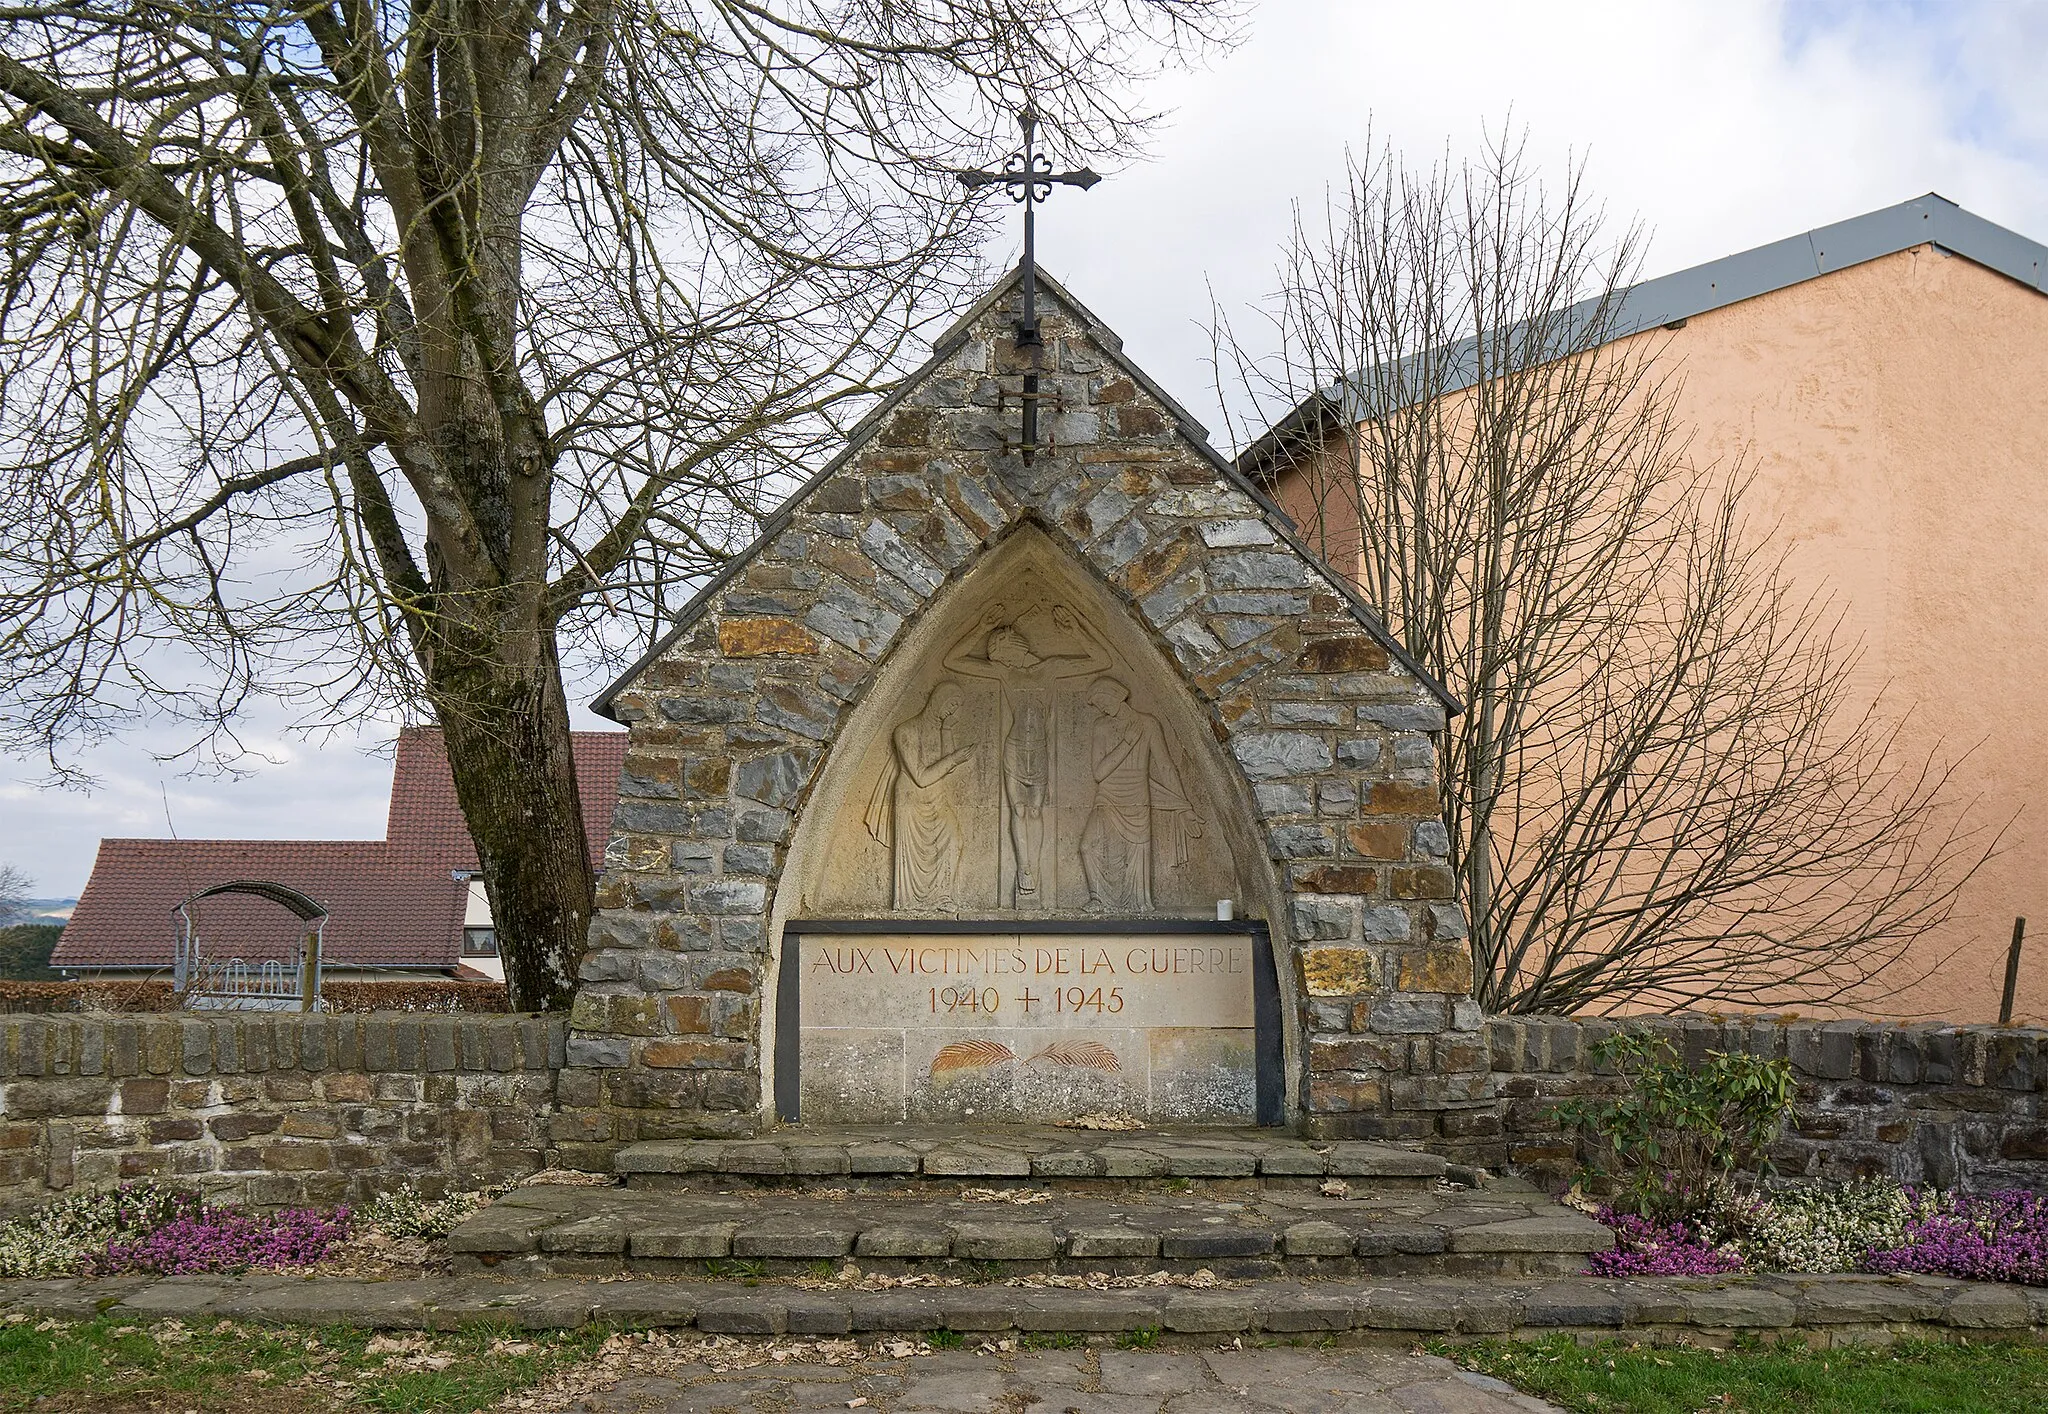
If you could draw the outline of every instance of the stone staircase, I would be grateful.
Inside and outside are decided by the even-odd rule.
[[[1489,1177],[1423,1153],[1370,1143],[1304,1141],[1273,1130],[1153,1129],[1131,1133],[1020,1127],[935,1131],[898,1126],[827,1130],[795,1127],[755,1140],[654,1142],[628,1146],[616,1156],[624,1188],[532,1186],[516,1190],[455,1229],[449,1243],[458,1271],[530,1276],[607,1275],[843,1278],[850,1264],[858,1273],[976,1283],[1033,1275],[1211,1274],[1229,1282],[1291,1276],[1569,1274],[1612,1243],[1609,1231],[1516,1180]]]

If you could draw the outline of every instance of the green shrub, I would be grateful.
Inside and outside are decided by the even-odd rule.
[[[1789,1062],[1723,1052],[1709,1052],[1699,1070],[1688,1069],[1666,1038],[1646,1030],[1621,1030],[1595,1044],[1594,1060],[1613,1063],[1629,1083],[1623,1093],[1611,1098],[1566,1101],[1556,1111],[1566,1126],[1593,1140],[1587,1168],[1590,1180],[1615,1187],[1616,1205],[1659,1222],[1691,1217],[1724,1201],[1737,1171],[1769,1168],[1765,1153],[1790,1112],[1796,1088]]]

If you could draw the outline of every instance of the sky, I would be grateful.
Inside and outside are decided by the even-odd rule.
[[[1640,219],[1652,235],[1644,273],[1659,275],[1935,191],[1988,219],[2048,243],[2048,0],[1931,0],[1927,3],[1527,0],[1418,5],[1411,0],[1268,0],[1253,7],[1244,43],[1194,72],[1164,76],[1145,97],[1171,113],[1143,162],[1116,170],[1091,192],[1058,191],[1039,221],[1040,262],[1125,338],[1125,350],[1219,435],[1204,326],[1214,300],[1239,318],[1269,290],[1294,201],[1316,206],[1368,129],[1414,164],[1471,154],[1491,127],[1524,131],[1540,167],[1555,173],[1577,159],[1616,220]],[[241,775],[194,774],[154,756],[183,739],[144,731],[96,746],[81,758],[98,783],[90,793],[39,787],[45,763],[0,757],[0,860],[28,872],[43,897],[73,896],[84,884],[101,837],[373,838],[382,835],[389,780],[388,729],[302,739],[283,715],[258,712],[245,725]],[[996,261],[1015,259],[1014,233],[990,248]],[[583,712],[579,727],[609,726]],[[991,139],[993,159],[1011,136]]]

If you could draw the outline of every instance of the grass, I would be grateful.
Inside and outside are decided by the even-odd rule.
[[[1068,1350],[1085,1348],[1086,1342],[1083,1336],[1070,1332],[1035,1332],[1024,1334],[1019,1341],[1020,1348],[1026,1350]]]
[[[1119,1334],[1116,1343],[1119,1348],[1130,1350],[1151,1349],[1157,1345],[1161,1333],[1157,1327],[1144,1326]]]
[[[345,1402],[369,1410],[470,1414],[594,1354],[609,1332],[595,1327],[576,1332],[527,1332],[483,1325],[445,1333],[394,1334],[406,1350],[369,1352],[377,1333],[354,1328],[268,1328],[223,1322],[188,1327],[173,1321],[144,1326],[104,1316],[81,1322],[25,1322],[0,1325],[0,1411],[132,1407],[180,1396],[191,1402],[172,1408],[301,1409]]]
[[[1583,1414],[1693,1414],[1697,1411],[1739,1410],[1759,1414],[2029,1414],[2048,1408],[2048,1348],[2014,1343],[1949,1344],[1921,1343],[1815,1351],[1789,1342],[1719,1351],[1680,1346],[1635,1346],[1613,1340],[1582,1346],[1560,1336],[1532,1342],[1431,1343],[1431,1351]]]

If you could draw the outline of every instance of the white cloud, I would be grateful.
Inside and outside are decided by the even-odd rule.
[[[1211,284],[1225,306],[1240,309],[1265,291],[1294,199],[1314,203],[1371,122],[1413,160],[1473,150],[1485,125],[1513,119],[1553,171],[1573,152],[1590,157],[1590,180],[1619,218],[1638,215],[1654,229],[1650,273],[1680,268],[1936,190],[1981,215],[2038,239],[2048,239],[2048,88],[2037,81],[2048,44],[2048,5],[1989,1],[1953,4],[1498,3],[1423,6],[1331,0],[1269,0],[1255,12],[1250,42],[1203,72],[1165,80],[1155,97],[1177,110],[1148,161],[1085,193],[1060,191],[1039,227],[1043,263],[1125,336],[1129,351],[1204,420],[1215,422],[1202,334]],[[105,783],[90,797],[33,790],[34,765],[0,766],[0,859],[27,868],[47,894],[76,892],[102,835],[164,835],[164,790],[179,834],[256,837],[376,837],[382,830],[390,764],[342,740],[299,742],[261,718],[255,734],[275,761],[242,780],[184,779],[150,761],[147,736],[97,749],[88,762]],[[990,135],[994,157],[1011,135]]]

